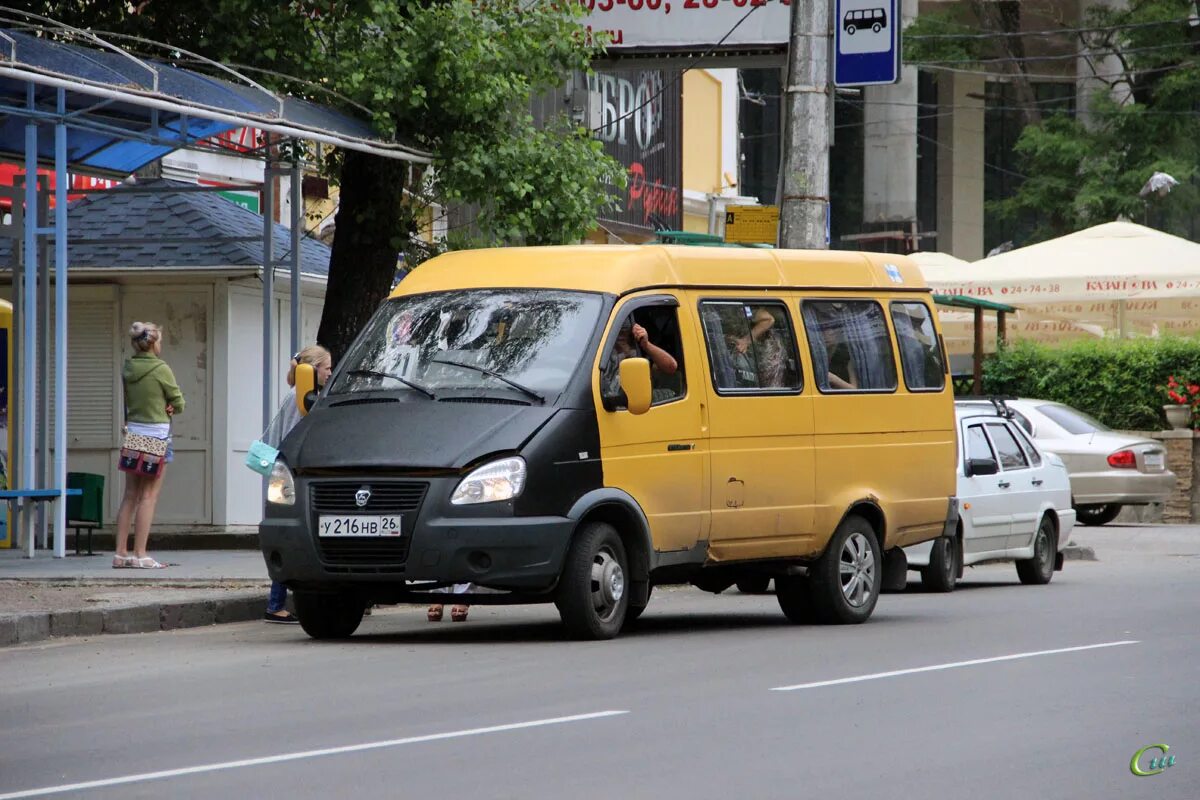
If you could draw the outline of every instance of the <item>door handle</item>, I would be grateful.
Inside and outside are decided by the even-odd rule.
[[[693,450],[695,446],[694,443],[672,443],[667,445],[667,452],[680,452]]]
[[[1044,483],[1043,479],[1033,479],[1032,481],[1032,485],[1036,486],[1040,486]]]
[[[1003,488],[1005,489],[1010,487],[1011,483],[1007,481],[1001,481],[997,484],[999,488]]]

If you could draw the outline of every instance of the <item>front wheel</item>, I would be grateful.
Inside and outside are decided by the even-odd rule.
[[[854,25],[846,26],[846,31],[848,35],[854,35],[856,31],[856,27]]]
[[[941,537],[934,542],[929,557],[929,564],[920,571],[922,584],[926,589],[936,592],[949,592],[954,590],[958,578],[961,555],[957,537]]]
[[[1105,504],[1103,505],[1089,505],[1076,507],[1077,521],[1083,525],[1094,526],[1101,526],[1113,521],[1118,515],[1121,509],[1121,504]]]
[[[618,534],[612,526],[601,522],[590,522],[581,528],[572,541],[555,599],[563,624],[574,638],[597,640],[614,638],[620,631],[628,609],[627,575],[628,570],[625,550]]]
[[[1034,541],[1034,554],[1032,558],[1016,561],[1016,569],[1021,583],[1028,585],[1043,585],[1049,583],[1053,575],[1056,550],[1056,536],[1052,522],[1048,517],[1043,517],[1039,525]]]
[[[813,566],[808,577],[811,611],[816,621],[826,624],[855,624],[864,622],[870,617],[877,602],[882,583],[881,555],[876,534],[871,524],[860,516],[850,515],[845,518],[835,531],[824,554]]]
[[[346,638],[352,635],[360,625],[366,608],[365,602],[356,594],[349,592],[328,593],[297,591],[293,595],[298,618],[302,629],[313,639],[335,639]]]

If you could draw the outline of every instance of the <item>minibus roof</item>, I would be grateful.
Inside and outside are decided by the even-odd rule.
[[[718,248],[698,246],[650,245],[577,245],[571,246],[498,248],[454,251],[427,261],[407,275],[393,291],[392,296],[474,288],[541,288],[601,292],[618,295],[657,287],[815,289],[834,289],[896,291],[928,291],[920,268],[906,257],[890,254],[844,251]]]

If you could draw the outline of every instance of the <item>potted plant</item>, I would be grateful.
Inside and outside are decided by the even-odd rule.
[[[1168,423],[1173,429],[1185,429],[1191,427],[1196,414],[1200,411],[1200,385],[1193,382],[1180,382],[1173,376],[1169,376],[1167,384],[1164,388],[1169,403],[1163,406],[1165,415]]]

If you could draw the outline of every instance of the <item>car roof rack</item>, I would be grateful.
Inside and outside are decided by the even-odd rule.
[[[1003,417],[1007,419],[1013,419],[1016,413],[1006,405],[1006,401],[1016,399],[1013,395],[972,395],[970,396],[963,396],[954,398],[956,402],[964,401],[985,402],[991,403],[995,410],[997,416]]]

